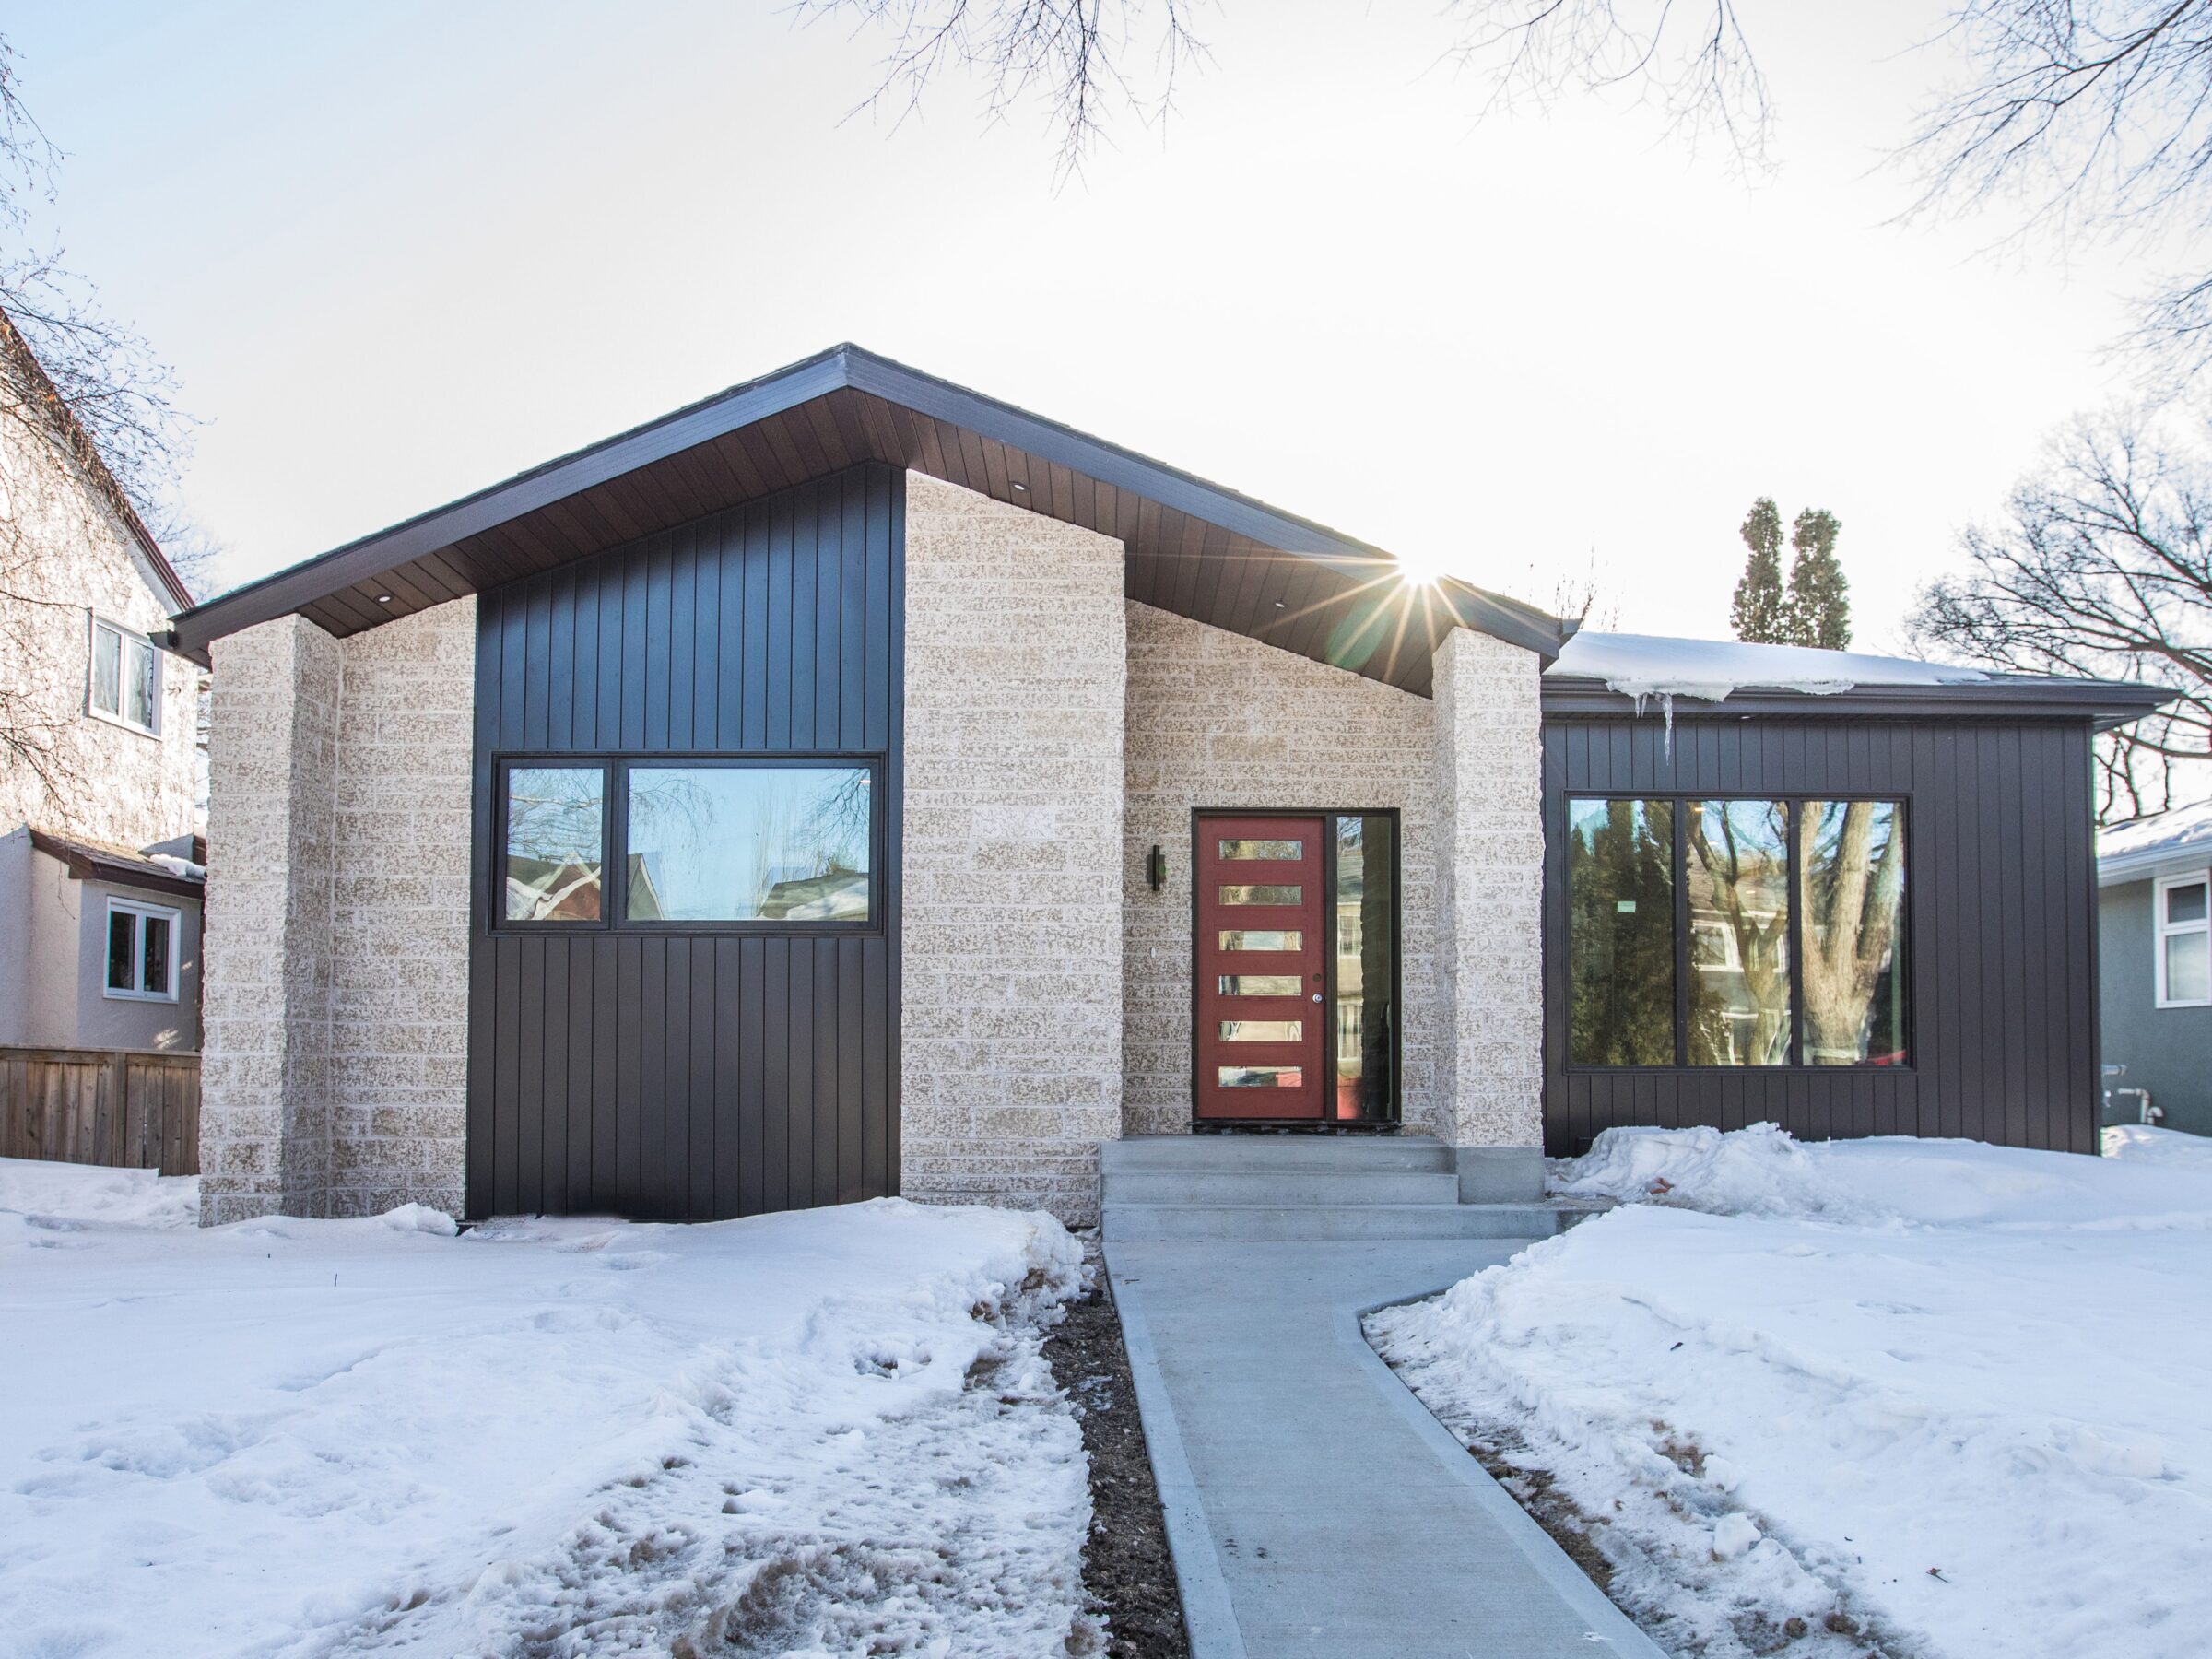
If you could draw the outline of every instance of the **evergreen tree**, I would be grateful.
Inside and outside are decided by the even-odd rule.
[[[1773,499],[1762,497],[1757,500],[1740,527],[1740,534],[1749,551],[1744,572],[1735,590],[1731,614],[1732,626],[1738,641],[1756,642],[1789,642],[1787,609],[1781,569],[1782,522]]]
[[[1848,583],[1834,552],[1841,527],[1839,520],[1827,510],[1806,509],[1799,513],[1793,527],[1792,545],[1794,551],[1784,609],[1786,632],[1793,643],[1838,650],[1847,648],[1851,638]]]

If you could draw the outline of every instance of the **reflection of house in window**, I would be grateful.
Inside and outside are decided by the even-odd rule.
[[[1691,966],[1704,971],[1741,971],[1742,964],[1734,932],[1724,919],[1692,917]]]
[[[833,865],[820,875],[774,881],[760,904],[759,913],[763,919],[801,921],[809,920],[866,921],[869,908],[868,878],[867,873],[841,868]]]
[[[596,921],[600,914],[600,868],[596,863],[545,860],[512,853],[507,861],[508,919],[534,921]]]
[[[628,859],[628,912],[630,919],[641,921],[659,921],[665,919],[659,896],[646,855],[632,853]]]

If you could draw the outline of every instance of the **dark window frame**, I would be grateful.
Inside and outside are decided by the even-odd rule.
[[[1758,1075],[1837,1076],[1861,1072],[1913,1074],[1920,1066],[1917,1007],[1920,976],[1911,969],[1919,892],[1913,871],[1918,859],[1910,793],[1872,791],[1765,790],[1712,791],[1623,790],[1601,793],[1574,791],[1565,794],[1567,834],[1571,835],[1572,810],[1576,803],[1619,800],[1668,802],[1673,808],[1671,884],[1673,889],[1675,990],[1674,1062],[1666,1065],[1609,1065],[1580,1061],[1574,1056],[1571,1017],[1564,1022],[1565,1072],[1584,1074],[1736,1077]],[[1688,1014],[1691,932],[1687,875],[1688,804],[1695,802],[1783,804],[1789,810],[1787,883],[1790,905],[1787,943],[1790,982],[1789,1058],[1785,1064],[1770,1065],[1691,1064],[1688,1060]],[[1807,802],[1849,804],[1863,801],[1892,806],[1906,840],[1904,891],[1891,959],[1907,965],[1909,990],[1902,1011],[1904,1063],[1807,1064],[1804,1059],[1803,877],[1796,825],[1798,809]],[[1561,951],[1571,951],[1572,859],[1562,859]]]
[[[490,935],[580,935],[881,937],[887,934],[886,866],[889,831],[882,804],[888,756],[881,752],[738,753],[629,752],[554,753],[502,750],[493,758],[491,882],[487,912]],[[786,770],[833,769],[865,771],[870,775],[869,914],[865,921],[765,919],[697,920],[631,920],[627,917],[629,774],[635,769]],[[515,769],[600,770],[602,776],[601,838],[601,916],[597,921],[509,919],[505,915],[509,830],[509,774]]]

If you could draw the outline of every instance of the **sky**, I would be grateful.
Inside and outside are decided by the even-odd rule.
[[[2125,395],[2125,369],[2105,354],[2147,273],[2112,250],[1987,254],[2000,220],[1898,225],[1911,182],[1882,160],[1947,62],[1912,45],[1940,20],[1936,1],[1741,7],[1777,100],[1776,171],[1753,182],[1668,137],[1652,111],[1615,97],[1484,115],[1480,85],[1438,65],[1452,32],[1431,0],[1237,0],[1199,18],[1213,56],[1163,130],[1122,118],[1077,181],[1061,182],[1043,110],[987,124],[974,83],[947,79],[903,122],[854,110],[875,85],[887,38],[770,5],[409,2],[351,9],[238,0],[78,0],[8,22],[30,109],[67,156],[44,228],[175,368],[197,428],[182,506],[218,545],[226,585],[295,561],[846,338],[1105,437],[1438,568],[1547,604],[1565,581],[1595,580],[1598,619],[1621,630],[1722,636],[1744,551],[1735,529],[1756,496],[1835,512],[1863,649],[1895,649],[1920,584],[1957,563],[1960,527],[1993,516],[2055,427]]]

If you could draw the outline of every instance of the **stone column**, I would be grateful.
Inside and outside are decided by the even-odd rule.
[[[1122,866],[1125,648],[1122,543],[1112,538],[912,473],[907,488],[901,992],[901,1194],[912,1199],[1046,1208],[1074,1225],[1098,1218],[1098,1144],[1120,1135],[1122,1097]]]
[[[1461,627],[1441,642],[1434,657],[1434,743],[1438,814],[1439,957],[1445,1008],[1441,1073],[1448,1138],[1459,1151],[1463,1201],[1500,1201],[1539,1197],[1542,1185],[1542,833],[1539,657],[1524,649]]]
[[[203,1224],[218,1224],[276,1212],[305,1216],[327,1214],[333,1170],[330,1074],[335,782],[342,657],[338,641],[304,618],[286,617],[258,626],[214,644],[208,881],[205,914],[201,1153]]]

